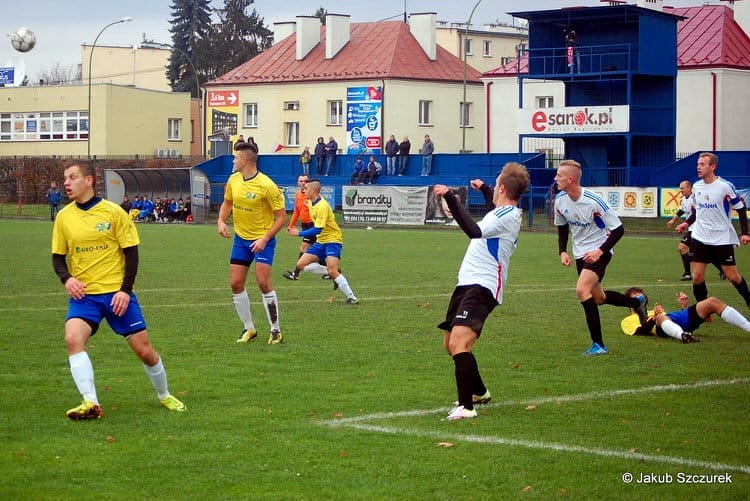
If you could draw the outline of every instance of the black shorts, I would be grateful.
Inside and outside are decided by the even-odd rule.
[[[680,240],[681,243],[685,245],[689,248],[691,244],[691,232],[689,231],[687,232],[685,232],[685,233]]]
[[[454,325],[468,326],[472,330],[480,337],[484,323],[489,315],[498,303],[489,290],[484,287],[477,285],[469,285],[467,286],[457,286],[453,293],[446,313],[446,317],[445,321],[439,324],[438,328],[444,331],[450,331]]]
[[[715,263],[721,266],[736,266],[734,251],[734,246],[730,244],[726,245],[709,245],[692,238],[690,249],[691,257],[691,261],[702,263]]]
[[[576,259],[576,268],[579,276],[584,268],[595,272],[599,278],[599,282],[603,281],[605,275],[606,269],[612,258],[612,252],[605,252],[596,263],[586,263],[582,258]]]
[[[315,235],[311,236],[303,237],[302,240],[304,242],[312,245],[312,244],[316,243],[317,239],[318,238]],[[311,222],[309,223],[302,222],[301,227],[302,231],[312,228],[315,224]]]

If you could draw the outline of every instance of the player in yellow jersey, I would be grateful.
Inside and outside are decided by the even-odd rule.
[[[54,225],[52,237],[52,260],[54,269],[70,296],[65,326],[65,337],[72,377],[83,398],[82,405],[67,411],[67,416],[74,420],[101,418],[103,413],[96,392],[93,367],[86,351],[86,343],[96,332],[103,318],[117,334],[124,337],[131,348],[141,361],[162,405],[172,411],[185,411],[185,405],[169,393],[166,372],[160,356],[151,345],[143,316],[133,288],[137,272],[139,236],[131,219],[118,205],[97,196],[94,189],[96,182],[95,172],[91,163],[85,160],[72,159],[65,163],[64,187],[68,197],[73,202],[60,211]]]
[[[343,236],[341,230],[336,221],[335,215],[328,202],[320,196],[321,186],[319,181],[314,180],[308,182],[306,186],[307,205],[314,224],[312,228],[301,230],[295,227],[286,229],[289,235],[305,237],[316,236],[317,241],[304,251],[297,263],[295,272],[298,273],[308,265],[324,259],[326,264],[328,273],[334,281],[335,287],[341,290],[347,298],[346,304],[354,305],[359,302],[349,285],[347,280],[340,271],[339,267],[343,245]]]
[[[261,292],[264,307],[271,329],[268,344],[279,344],[283,339],[280,330],[278,300],[272,284],[271,274],[277,234],[284,226],[286,219],[285,203],[283,193],[274,182],[257,168],[257,150],[250,144],[243,142],[235,145],[234,165],[235,171],[228,179],[223,203],[220,208],[217,224],[218,233],[225,238],[231,238],[226,221],[232,215],[235,235],[230,257],[230,283],[234,305],[244,328],[237,342],[246,342],[256,337],[257,333],[251,314],[249,298],[245,286],[250,265],[254,260],[256,281]]]

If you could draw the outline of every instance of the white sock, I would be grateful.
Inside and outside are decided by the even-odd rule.
[[[279,323],[278,300],[275,291],[270,292],[262,295],[263,302],[267,317],[272,331],[280,331]]]
[[[322,265],[319,263],[310,263],[303,268],[303,271],[308,272],[315,274],[323,275],[327,273],[327,267]]]
[[[150,379],[159,399],[160,400],[169,395],[166,371],[160,357],[158,361],[154,366],[150,366],[143,364],[146,373]]]
[[[87,401],[92,402],[98,405],[99,403],[95,388],[93,367],[86,351],[83,351],[69,356],[70,370],[74,381],[83,399]]]
[[[660,327],[664,333],[673,338],[682,341],[682,333],[684,332],[682,328],[671,320],[667,319],[661,323]]]
[[[335,280],[336,283],[347,298],[357,299],[350,287],[347,280],[341,272]]]
[[[246,289],[241,292],[236,294],[232,293],[232,297],[235,309],[246,330],[255,330],[255,328],[252,317],[249,298]]]
[[[740,328],[747,332],[750,332],[750,321],[749,321],[735,309],[731,306],[727,306],[721,314],[721,318],[726,322],[732,325]]]

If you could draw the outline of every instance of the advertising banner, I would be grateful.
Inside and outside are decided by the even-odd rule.
[[[357,155],[368,154],[380,154],[382,146],[382,134],[381,130],[382,116],[382,87],[348,87],[347,92],[347,100],[346,123],[347,128],[346,149],[347,154]]]
[[[357,223],[403,225],[444,224],[455,224],[452,216],[445,203],[435,197],[432,192],[432,186],[410,187],[366,185],[366,186],[342,186],[342,206],[345,223]],[[468,192],[466,187],[451,188],[465,206]]]
[[[283,187],[285,198],[285,202],[286,210],[292,212],[294,208],[296,194],[299,189],[299,186],[290,186],[286,187]],[[330,186],[321,186],[321,195],[332,207],[336,208],[335,192],[334,187]]]
[[[654,218],[658,216],[657,191],[657,187],[591,187],[587,189],[599,194],[618,216],[625,217]]]
[[[660,188],[660,217],[673,217],[681,207],[683,197],[681,192],[678,187],[670,188],[664,188]]]
[[[552,108],[523,108],[518,110],[518,130],[520,134],[548,134],[552,135],[565,134],[608,132],[629,132],[629,106],[625,105],[616,106],[587,106]]]

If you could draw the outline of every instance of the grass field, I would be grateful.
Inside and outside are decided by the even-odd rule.
[[[750,490],[750,365],[750,335],[717,320],[698,330],[703,343],[685,345],[669,340],[624,337],[618,329],[624,310],[607,306],[600,309],[610,355],[590,358],[580,355],[590,345],[582,310],[574,294],[575,271],[560,266],[553,232],[523,232],[512,265],[504,304],[494,311],[474,351],[493,398],[476,420],[442,421],[455,397],[452,362],[441,346],[442,333],[434,327],[442,318],[467,241],[459,230],[345,229],[343,270],[362,303],[348,308],[339,292],[330,302],[330,283],[305,273],[298,282],[287,282],[279,275],[296,260],[299,239],[280,235],[274,271],[285,343],[267,346],[267,324],[254,282],[248,286],[260,337],[245,346],[234,342],[242,327],[232,307],[227,275],[230,241],[219,238],[213,225],[141,225],[140,269],[136,286],[154,344],[168,369],[171,390],[188,405],[187,413],[173,414],[160,407],[142,367],[123,341],[104,325],[89,345],[105,417],[96,422],[70,422],[63,413],[81,400],[69,374],[62,327],[68,298],[50,266],[50,222],[0,219],[0,346],[4,355],[0,377],[0,499],[225,499],[229,498],[310,499],[494,499],[524,497],[707,499],[746,499]],[[625,235],[608,270],[605,286],[621,290],[631,285],[643,285],[652,300],[674,305],[673,292],[691,289],[677,280],[681,272],[675,237]],[[747,309],[733,287],[709,274],[708,290],[747,314]],[[731,475],[731,484],[685,484],[685,474]],[[750,276],[749,249],[737,250],[740,269]],[[660,475],[661,484],[642,483],[640,475]]]

